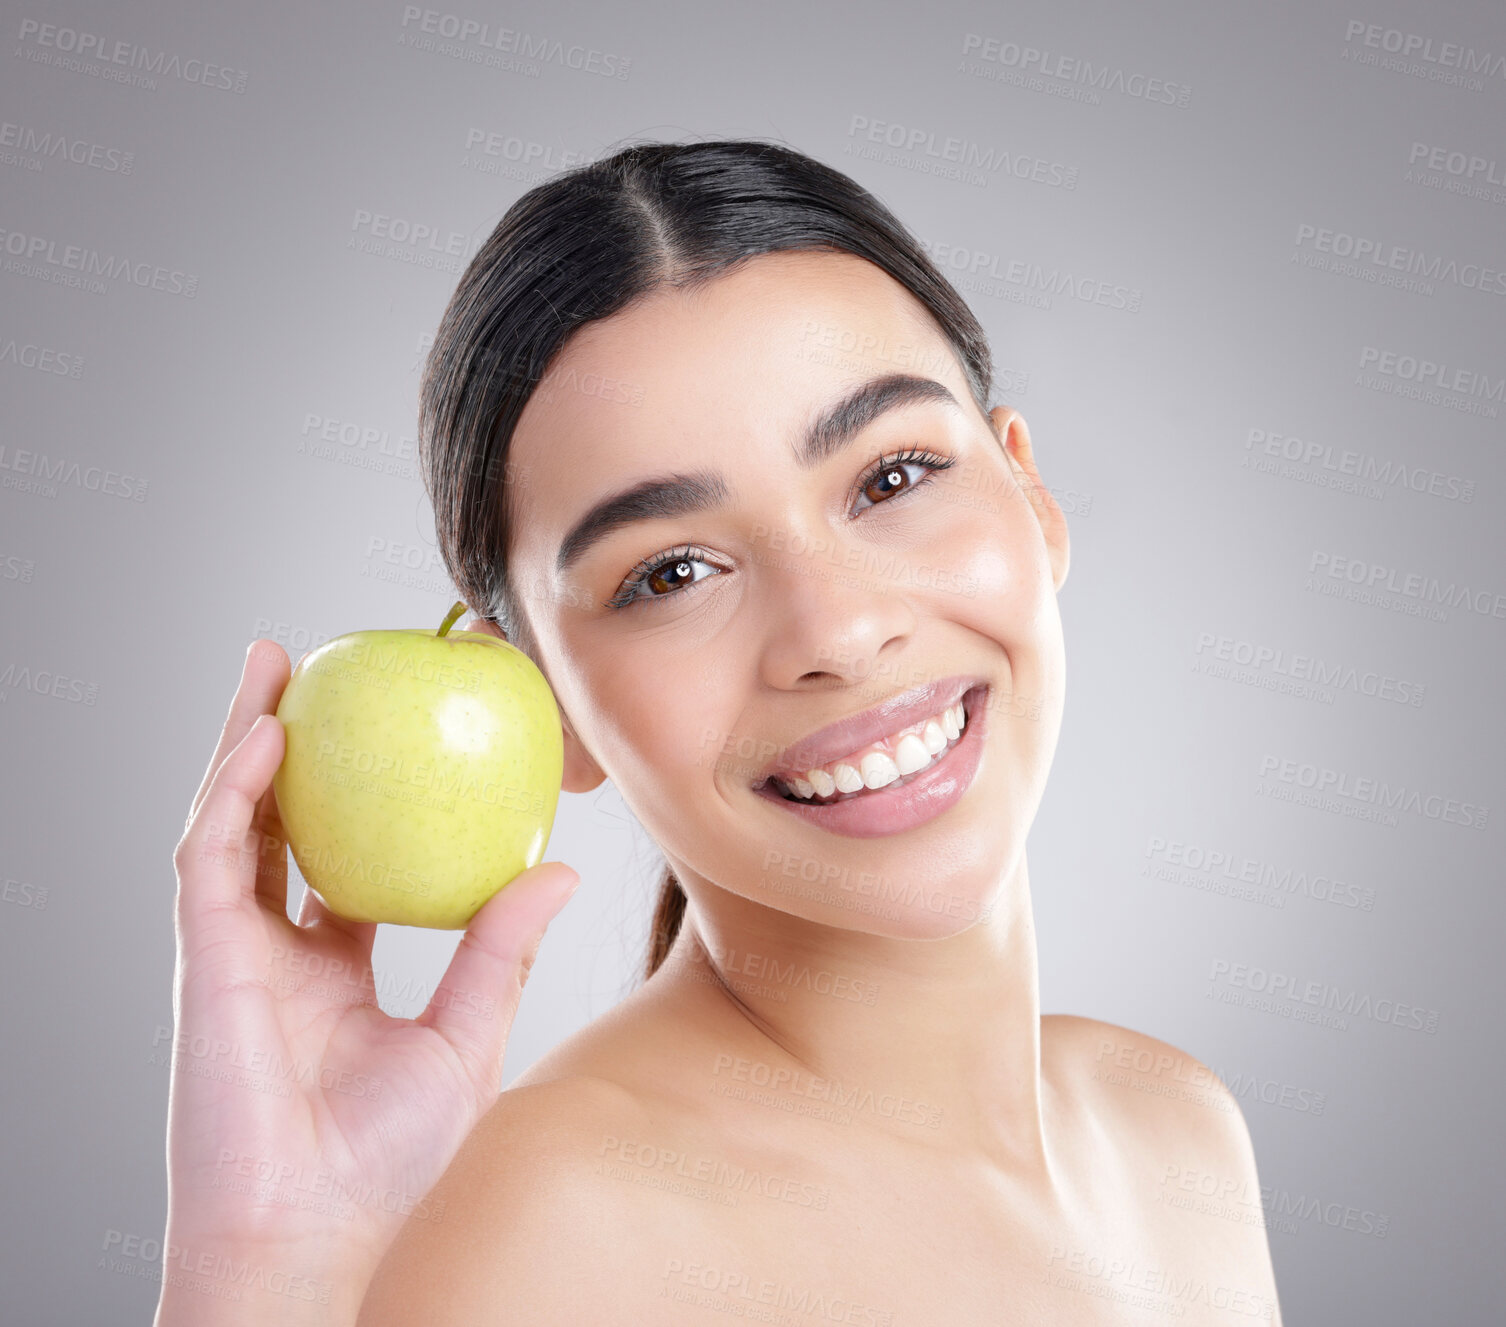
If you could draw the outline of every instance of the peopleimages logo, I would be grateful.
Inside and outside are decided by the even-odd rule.
[[[1141,875],[1155,877],[1155,865],[1231,882],[1254,885],[1278,894],[1307,897],[1315,901],[1366,912],[1373,911],[1375,898],[1373,889],[1333,878],[1321,873],[1312,873],[1287,865],[1278,865],[1226,847],[1208,848],[1198,844],[1154,836],[1150,838]]]
[[[1498,186],[1506,186],[1506,164],[1474,154],[1414,141],[1410,147],[1408,159],[1409,166],[1423,161],[1427,169],[1463,178],[1472,183],[1478,181]]]
[[[17,52],[32,60],[87,73],[98,73],[97,69],[81,64],[85,61],[100,65],[126,67],[133,71],[175,79],[206,88],[245,93],[248,73],[196,58],[184,58],[177,53],[148,47],[124,40],[111,40],[97,34],[26,18],[21,21],[19,35],[22,46]],[[110,81],[135,81],[144,86],[156,87],[152,80],[137,80],[124,76]]]
[[[70,138],[65,132],[39,131],[31,126],[3,120],[0,124],[0,148],[12,149],[21,156],[38,159],[38,169],[43,159],[61,160],[99,170],[106,173],[132,174],[135,153],[77,138]],[[7,154],[0,153],[0,161],[4,161]]]
[[[1423,389],[1433,389],[1498,403],[1506,401],[1506,373],[1494,379],[1487,373],[1433,361],[1429,358],[1367,345],[1360,352],[1360,370]]]
[[[44,669],[33,672],[29,665],[19,665],[12,659],[0,673],[0,702],[6,701],[13,690],[24,690],[48,697],[91,706],[95,705],[100,689],[99,684]]]
[[[102,294],[107,288],[96,278],[121,279],[139,287],[190,298],[196,297],[199,278],[195,275],[117,254],[109,254],[76,245],[60,245],[53,239],[0,228],[0,254],[6,255],[2,269],[63,284],[84,285]]]
[[[1092,61],[977,33],[966,33],[962,39],[962,55],[1022,73],[1031,73],[1103,92],[1117,92],[1130,97],[1186,108],[1192,91],[1188,85],[1147,76],[1107,65],[1094,65]]]
[[[1313,553],[1309,565],[1308,588],[1322,584],[1319,577],[1371,593],[1382,592],[1394,593],[1424,606],[1445,605],[1450,608],[1463,607],[1481,616],[1506,618],[1506,595],[1453,581],[1445,584],[1435,577],[1400,572],[1395,568],[1318,550]]]
[[[1315,977],[1305,979],[1295,974],[1269,970],[1260,966],[1215,959],[1210,974],[1211,982],[1274,1000],[1316,1006],[1345,1018],[1358,1018],[1407,1030],[1436,1034],[1440,1015],[1436,1009],[1415,1006],[1392,998],[1374,998],[1370,993]]]
[[[1279,433],[1260,428],[1250,428],[1243,445],[1247,454],[1254,452],[1330,474],[1336,480],[1344,478],[1367,482],[1351,486],[1366,496],[1384,496],[1386,490],[1401,487],[1417,493],[1468,503],[1473,501],[1476,486],[1474,480],[1367,454],[1350,449],[1336,449],[1333,444]],[[1323,486],[1345,487],[1341,482]]]
[[[1055,296],[1135,313],[1141,310],[1142,291],[1056,267],[1048,269],[1031,260],[1018,258],[1008,259],[998,253],[920,238],[921,247],[955,284],[971,291],[981,289],[990,294],[1015,289],[1040,301],[1039,306],[1049,308]],[[980,287],[979,282],[997,282],[996,288]]]
[[[1316,226],[1304,222],[1297,225],[1295,259],[1304,259],[1304,265],[1321,267],[1326,264],[1312,261],[1320,255],[1330,255],[1356,268],[1352,275],[1363,275],[1368,280],[1378,280],[1377,273],[1401,272],[1410,277],[1449,283],[1493,295],[1506,295],[1506,270],[1486,267],[1478,263],[1459,263],[1455,260],[1402,245],[1388,245],[1379,239]]]
[[[409,5],[403,9],[399,44],[436,54],[460,56],[469,51],[473,60],[482,64],[508,55],[619,80],[627,80],[632,60],[619,54],[541,36],[451,13]]]
[[[1415,814],[1428,819],[1483,831],[1488,827],[1489,807],[1435,793],[1424,793],[1421,789],[1370,777],[1353,777],[1350,773],[1289,758],[1267,755],[1262,758],[1259,773],[1262,780],[1270,779],[1293,788],[1307,791],[1317,797],[1344,798],[1390,814],[1389,823],[1394,824],[1396,811]]]
[[[24,449],[11,449],[8,444],[0,444],[0,487],[13,488],[51,498],[56,496],[59,485],[76,487],[138,502],[145,501],[149,484],[148,480],[79,461]]]
[[[24,344],[11,339],[0,343],[0,364],[8,363],[47,374],[76,378],[81,377],[84,362],[82,357],[76,354],[34,344]]]
[[[1437,72],[1458,70],[1471,74],[1481,74],[1506,80],[1506,56],[1421,35],[1358,20],[1348,20],[1345,35],[1346,48],[1352,44],[1400,57],[1402,61],[1415,60],[1434,67]]]
[[[930,128],[875,119],[856,113],[850,118],[846,153],[961,179],[970,184],[986,184],[990,176],[1000,174],[1075,191],[1080,167],[953,135],[939,135]],[[863,143],[881,145],[878,153],[863,147]]]
[[[1198,633],[1194,654],[1195,661],[1230,663],[1257,673],[1263,672],[1326,690],[1344,690],[1375,699],[1418,708],[1423,704],[1425,689],[1423,685],[1371,669],[1364,670],[1302,653],[1203,630]]]
[[[466,131],[463,157],[459,164],[486,174],[531,181],[542,180],[558,172],[585,164],[592,156],[589,152],[577,149],[562,149],[555,145],[522,138],[517,135],[471,127]]]

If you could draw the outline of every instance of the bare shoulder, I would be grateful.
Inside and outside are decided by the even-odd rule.
[[[1147,1219],[1177,1236],[1174,1248],[1196,1249],[1199,1260],[1220,1268],[1230,1292],[1244,1295],[1254,1312],[1277,1325],[1281,1323],[1253,1140],[1237,1099],[1225,1082],[1196,1056],[1148,1033],[1077,1015],[1050,1015],[1042,1018],[1042,1067],[1081,1109],[1117,1140],[1126,1176]]]
[[[410,1216],[380,1266],[363,1304],[358,1327],[394,1327],[419,1322],[438,1327],[526,1322],[544,1327],[587,1320],[606,1325],[617,1321],[610,1288],[644,1276],[641,1259],[635,1260],[619,1186],[602,1185],[597,1174],[604,1139],[641,1126],[646,1110],[634,1094],[609,1080],[585,1076],[552,1079],[507,1089],[474,1128],[418,1215]]]
[[[1133,1119],[1139,1128],[1164,1130],[1169,1136],[1198,1141],[1216,1147],[1249,1139],[1244,1119],[1233,1093],[1214,1071],[1192,1054],[1143,1031],[1077,1015],[1057,1014],[1042,1016],[1042,1070],[1055,1074],[1066,1089],[1104,1113],[1104,1118]]]

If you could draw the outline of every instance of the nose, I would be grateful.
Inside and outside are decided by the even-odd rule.
[[[771,687],[785,690],[817,687],[823,683],[858,683],[881,674],[891,656],[900,654],[916,623],[914,608],[893,577],[892,567],[904,560],[888,551],[877,557],[870,545],[824,533],[799,545],[793,540],[782,550],[766,550],[759,560],[759,610],[765,615],[765,642],[761,664],[762,680]]]

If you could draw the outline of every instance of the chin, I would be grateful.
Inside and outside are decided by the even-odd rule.
[[[905,884],[892,877],[854,867],[841,869],[832,879],[812,882],[779,879],[767,874],[747,896],[769,907],[838,929],[897,939],[932,940],[951,938],[990,918],[999,907],[1000,881],[994,876]]]

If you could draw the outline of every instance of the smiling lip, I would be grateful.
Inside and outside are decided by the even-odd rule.
[[[893,697],[877,706],[824,727],[786,748],[754,785],[755,790],[762,790],[775,775],[793,774],[824,765],[851,754],[912,724],[928,718],[953,704],[972,688],[986,686],[986,679],[976,675],[952,675]]]
[[[784,797],[767,781],[755,789],[755,795],[770,801],[827,832],[851,838],[877,838],[900,833],[931,821],[953,806],[974,783],[983,755],[988,713],[986,684],[967,689],[961,697],[968,717],[961,736],[928,766],[880,788],[847,794],[829,803],[801,802]]]

